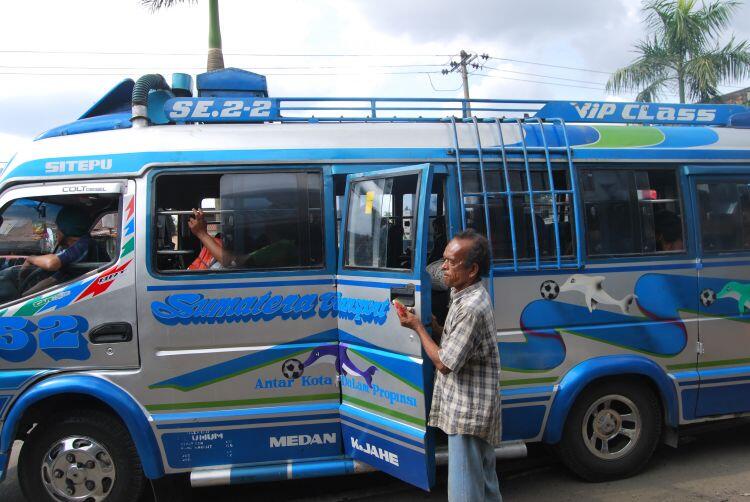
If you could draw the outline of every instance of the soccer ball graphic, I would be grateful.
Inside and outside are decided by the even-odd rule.
[[[709,288],[707,288],[701,291],[700,300],[704,307],[708,307],[714,303],[717,299],[717,295],[716,295],[715,291]]]
[[[283,362],[282,368],[282,372],[284,376],[288,379],[296,379],[300,377],[304,372],[304,366],[300,360],[296,359],[289,359]]]
[[[545,280],[540,287],[540,293],[542,297],[547,300],[554,300],[558,295],[560,290],[558,285],[555,281],[551,280]]]

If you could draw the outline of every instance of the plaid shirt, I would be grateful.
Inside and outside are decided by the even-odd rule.
[[[452,371],[448,374],[436,373],[429,425],[439,428],[448,434],[464,434],[478,436],[494,446],[499,445],[501,436],[500,391],[500,365],[493,310],[489,295],[479,281],[459,292],[452,290],[450,307],[446,320],[439,350],[440,361]]]

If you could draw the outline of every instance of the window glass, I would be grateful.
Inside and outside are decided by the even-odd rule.
[[[589,256],[633,255],[678,252],[684,252],[683,227],[676,172],[672,170],[618,170],[601,169],[597,170],[582,170],[581,175],[581,185]]]
[[[411,269],[413,242],[416,235],[416,221],[412,218],[416,207],[418,174],[359,181],[352,184],[345,239],[344,265],[348,267]]]
[[[80,196],[65,195],[17,199],[6,205],[0,212],[0,304],[15,300],[73,280],[114,260],[117,256],[120,222],[119,211],[119,194],[100,194]]]
[[[319,174],[297,173],[257,173],[253,174],[227,174],[221,178],[221,194],[223,247],[232,257],[228,263],[235,268],[281,268],[314,266],[322,264],[322,243],[321,180]]]
[[[701,221],[701,234],[702,246],[704,253],[712,253],[750,250],[750,188],[747,183],[734,181],[730,182],[716,182],[698,183],[696,187]]]
[[[157,267],[160,271],[219,271],[223,269],[246,270],[318,267],[323,265],[322,176],[317,172],[248,172],[242,173],[180,175],[164,175],[157,177],[156,202],[157,206],[155,251]],[[193,216],[193,207],[202,209],[202,218]],[[179,191],[171,189],[179,176]]]
[[[574,230],[571,198],[569,194],[556,194],[553,200],[552,193],[540,193],[533,196],[533,212],[531,196],[526,193],[517,193],[511,196],[512,208],[513,230],[510,223],[511,219],[507,195],[488,195],[492,250],[494,259],[498,261],[513,260],[513,237],[514,235],[518,260],[535,260],[538,245],[540,260],[552,260],[557,258],[557,250],[554,227],[555,221],[552,205],[556,206],[560,245],[560,257],[571,258],[574,252]],[[464,196],[467,226],[487,235],[483,196]],[[512,192],[528,192],[528,181],[525,171],[515,166],[508,173]],[[547,171],[534,170],[529,173],[535,190],[550,190],[549,175]],[[569,177],[566,171],[554,170],[553,176],[555,190],[569,190]],[[470,193],[464,184],[464,193]],[[499,176],[505,175],[500,171]],[[504,187],[504,181],[500,185]]]

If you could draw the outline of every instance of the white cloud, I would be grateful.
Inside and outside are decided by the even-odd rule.
[[[4,164],[11,160],[14,154],[19,150],[21,146],[30,141],[27,137],[13,134],[9,134],[0,132],[0,168],[4,167]]]
[[[239,0],[221,0],[221,20],[226,64],[266,73],[272,95],[319,96],[359,96],[460,97],[460,82],[458,75],[432,75],[432,82],[418,71],[437,71],[450,60],[447,56],[464,49],[496,57],[610,71],[631,61],[633,43],[644,36],[638,0],[468,0],[458,3],[447,0],[278,0],[261,4]],[[207,37],[207,2],[178,6],[151,14],[138,0],[61,2],[52,0],[1,3],[4,24],[0,36],[0,132],[29,138],[48,128],[74,119],[121,79],[158,71],[165,75],[181,70],[195,75],[204,69]],[[500,70],[483,69],[487,77],[471,77],[472,97],[513,98],[607,98],[603,91],[576,87],[600,87],[607,75],[496,60],[487,63]],[[738,39],[750,38],[750,5],[743,5],[732,23]],[[284,57],[277,54],[384,54],[388,57]],[[70,50],[137,54],[69,54]],[[14,50],[41,51],[32,53],[9,53]],[[404,64],[437,66],[399,67]],[[175,55],[142,54],[155,52],[171,53]],[[552,76],[584,82],[545,78]],[[290,75],[320,73],[324,75]]]

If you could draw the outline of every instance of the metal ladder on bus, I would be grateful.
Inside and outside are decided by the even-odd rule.
[[[578,182],[566,125],[563,119],[518,118],[514,119],[496,118],[492,121],[496,125],[499,141],[498,147],[482,147],[479,124],[490,122],[474,117],[457,122],[455,117],[449,117],[453,132],[459,190],[462,229],[466,229],[465,197],[480,197],[483,203],[485,226],[489,244],[490,255],[492,259],[489,274],[490,295],[494,303],[494,271],[516,271],[523,270],[538,271],[546,269],[563,269],[558,214],[558,195],[568,195],[572,201],[572,214],[575,239],[575,260],[568,265],[572,268],[581,268],[582,263],[581,214],[578,198]],[[495,265],[489,202],[492,199],[506,197],[507,203],[512,254],[512,265]],[[534,261],[529,264],[519,264],[513,203],[514,195],[528,195],[534,246]],[[534,200],[537,195],[549,195],[551,200],[556,254],[554,263],[542,262],[540,255],[539,240],[535,215]],[[462,174],[462,154],[474,154],[479,168],[481,192],[464,193]],[[502,166],[504,186],[504,191],[488,191],[487,186],[485,164],[485,154],[499,153]],[[532,183],[531,170],[529,161],[530,155],[543,153],[549,182],[549,190],[535,190]],[[523,191],[511,191],[508,154],[521,155],[526,181],[527,189]],[[562,159],[567,165],[570,178],[570,188],[559,190],[555,187],[552,163],[553,155]],[[473,125],[476,143],[476,148],[464,148],[459,144],[458,124],[467,122]],[[545,135],[545,124],[558,125],[562,133],[563,146],[550,146]],[[515,124],[520,134],[520,146],[507,146],[502,126],[509,123]],[[525,125],[537,126],[541,142],[540,146],[528,146]]]

